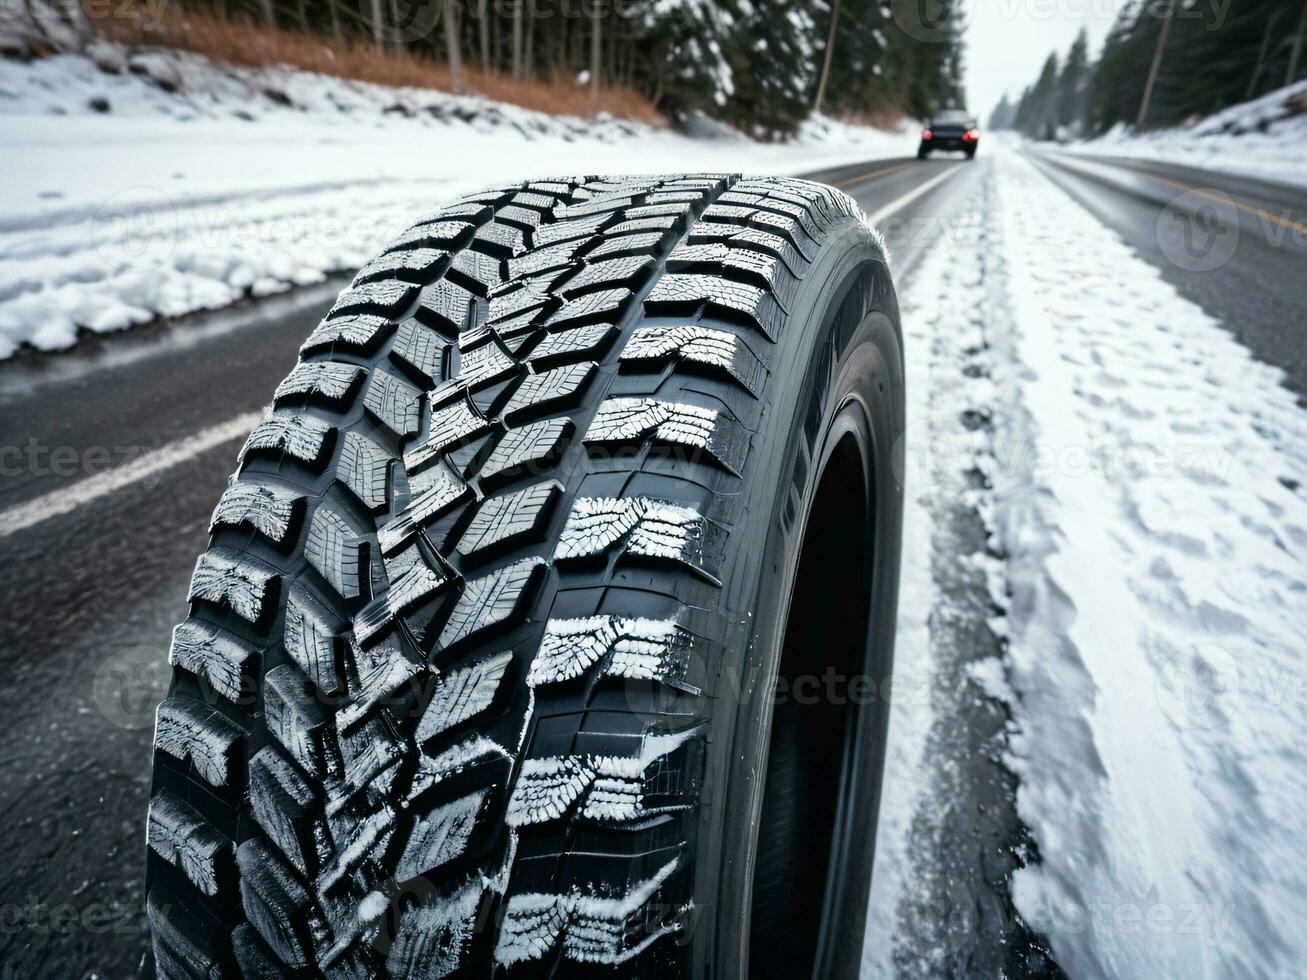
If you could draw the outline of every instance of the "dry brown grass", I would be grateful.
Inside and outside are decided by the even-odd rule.
[[[158,46],[189,51],[232,65],[255,67],[282,65],[358,81],[452,92],[453,88],[447,65],[409,52],[378,49],[374,44],[346,43],[338,45],[320,37],[169,9],[156,28],[147,29],[144,15],[131,15],[129,7],[127,15],[91,21],[109,38],[132,46]],[[667,123],[646,98],[627,88],[601,88],[596,98],[572,80],[517,80],[499,72],[486,72],[464,65],[462,91],[552,115],[591,118],[600,112],[657,126]]]
[[[830,114],[833,118],[846,123],[871,127],[891,132],[895,132],[904,119],[906,114],[900,109],[892,108],[875,111],[838,111]]]

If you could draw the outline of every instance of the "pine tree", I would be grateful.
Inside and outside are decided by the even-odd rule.
[[[1055,114],[1056,124],[1078,134],[1083,128],[1086,110],[1086,90],[1089,68],[1088,39],[1086,30],[1081,28],[1068,54],[1057,83],[1056,109]]]

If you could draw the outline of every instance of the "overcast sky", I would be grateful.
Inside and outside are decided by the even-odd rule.
[[[1035,80],[1049,51],[1056,50],[1063,58],[1082,26],[1089,34],[1091,60],[1096,56],[1123,0],[964,0],[964,8],[969,19],[965,35],[965,61],[968,107],[983,123],[1004,92],[1015,102],[1024,87]]]

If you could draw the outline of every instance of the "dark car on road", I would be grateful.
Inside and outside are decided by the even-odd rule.
[[[973,158],[978,147],[979,135],[976,120],[962,110],[946,110],[931,119],[923,131],[918,151],[918,159],[926,159],[932,150],[960,150],[966,153],[968,159]]]

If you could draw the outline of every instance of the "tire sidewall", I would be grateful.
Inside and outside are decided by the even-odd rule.
[[[700,927],[691,933],[693,974],[728,977],[748,974],[749,910],[770,735],[772,699],[802,542],[824,466],[843,432],[852,431],[863,448],[876,537],[872,568],[871,635],[863,666],[878,681],[891,671],[902,515],[902,488],[892,474],[891,453],[900,450],[904,423],[902,347],[897,305],[883,252],[861,221],[852,221],[830,238],[793,302],[776,359],[754,478],[746,491],[745,518],[734,532],[740,581],[727,586],[745,597],[739,608],[751,610],[723,659],[736,670],[734,686],[720,692],[715,703],[695,885]],[[858,730],[851,754],[861,774],[845,792],[836,825],[866,828],[862,834],[838,834],[830,854],[837,870],[828,893],[830,941],[842,951],[834,974],[856,975],[864,935],[889,704],[879,701],[852,712]],[[760,553],[750,543],[766,541]]]

